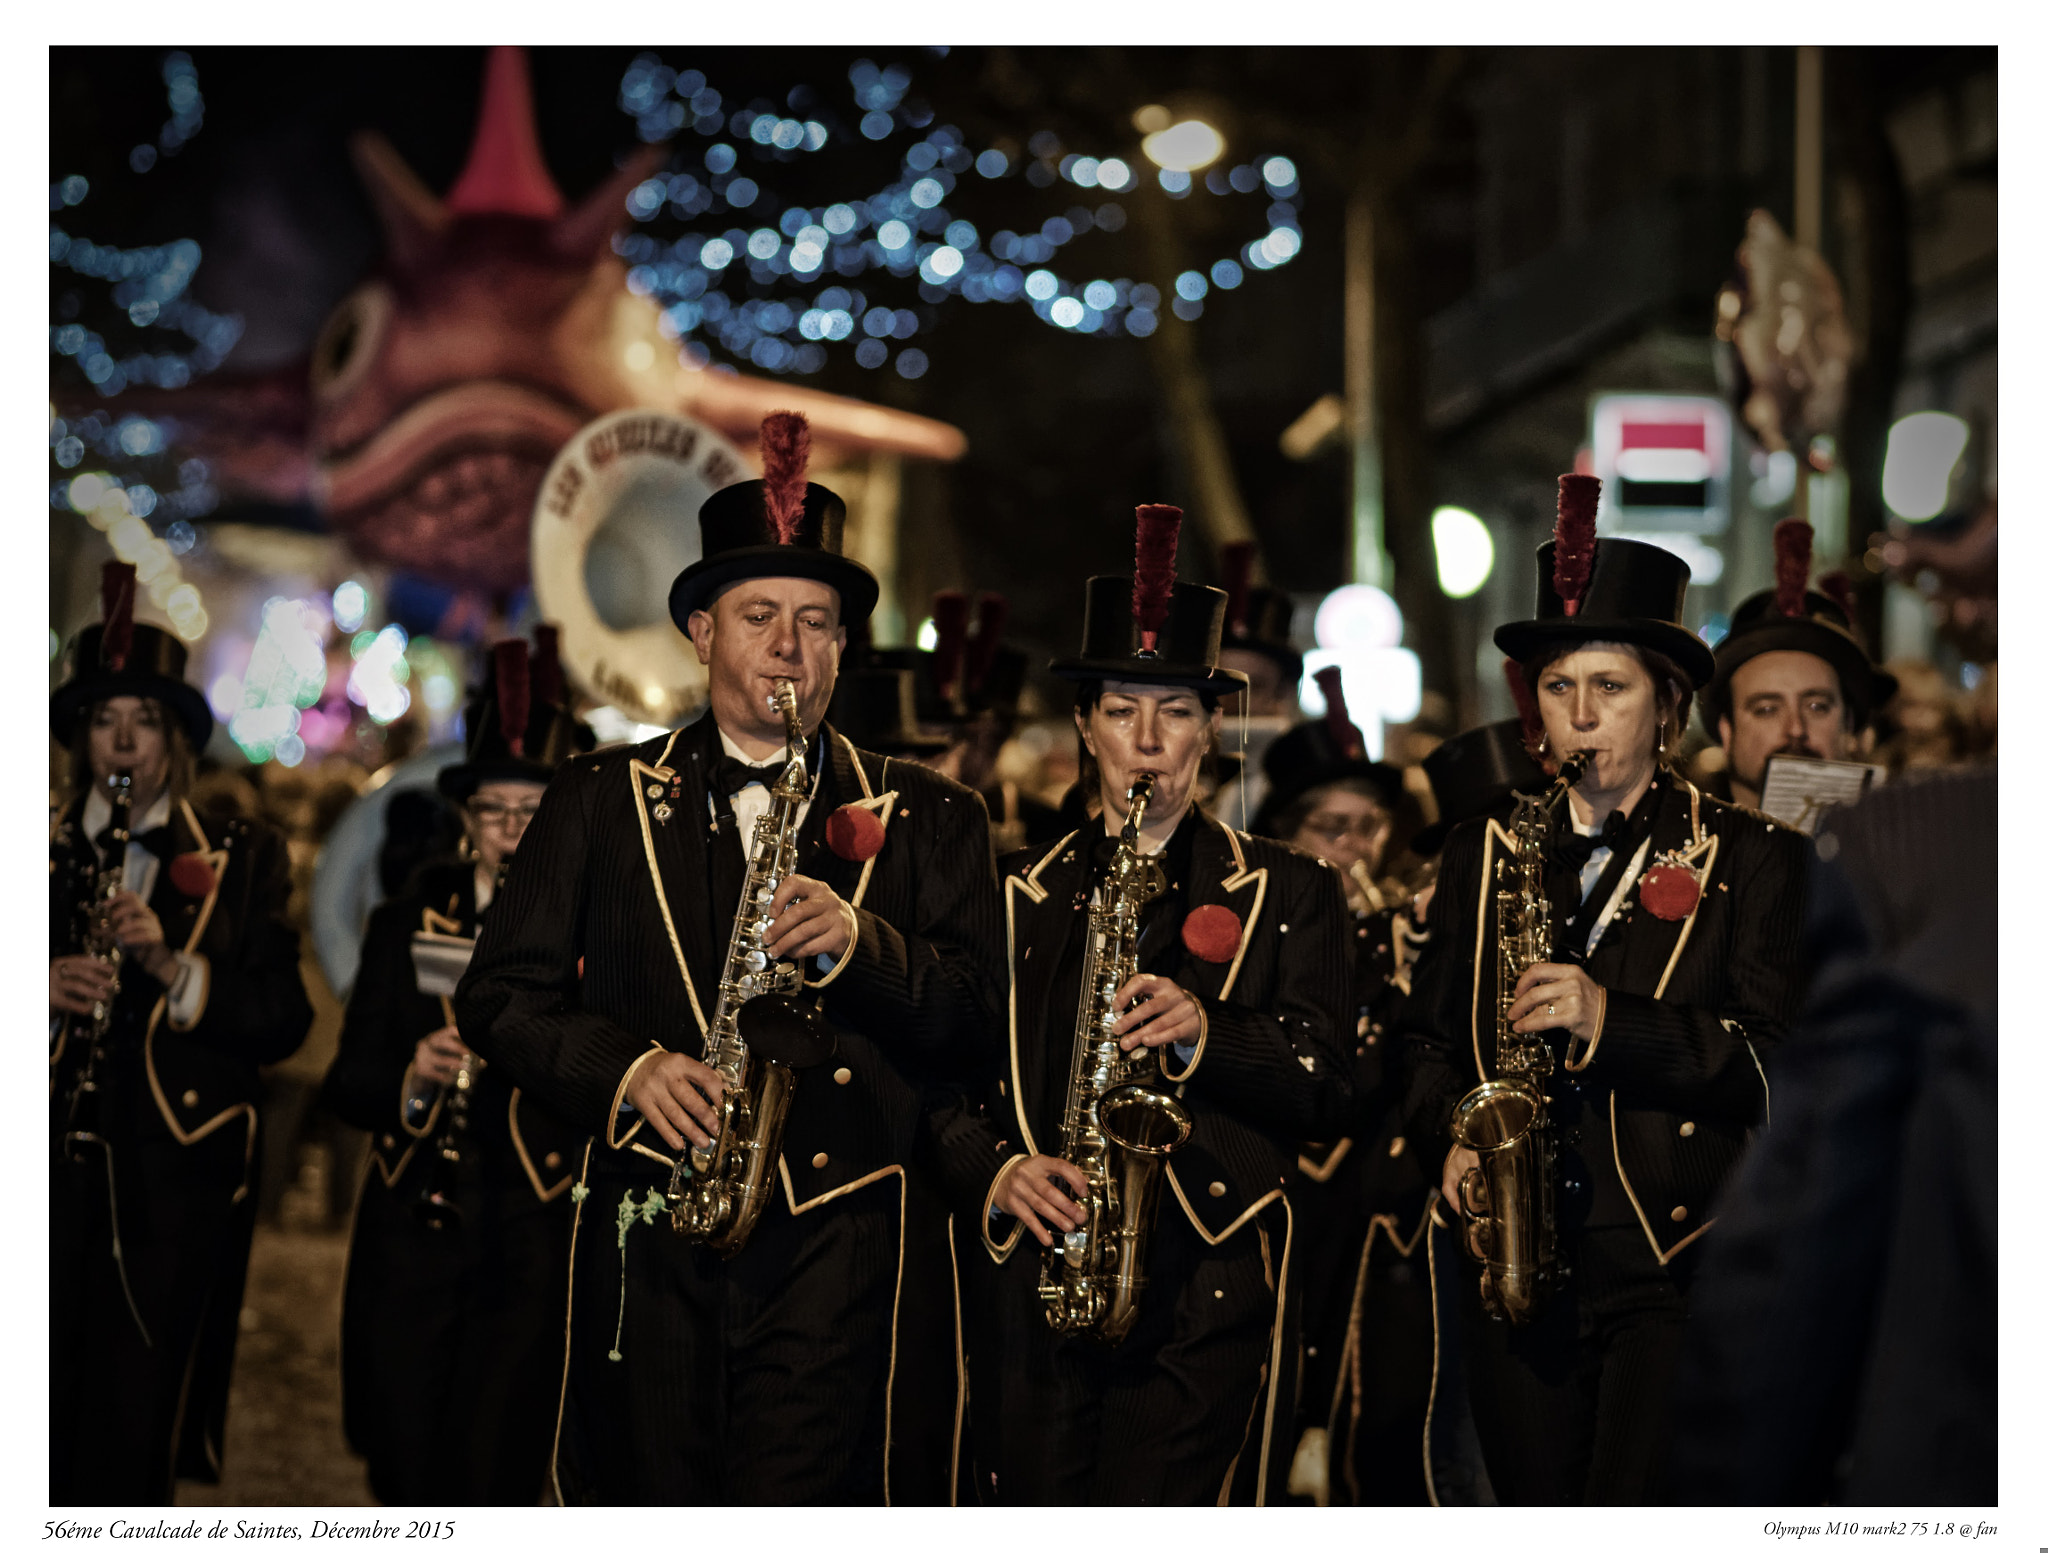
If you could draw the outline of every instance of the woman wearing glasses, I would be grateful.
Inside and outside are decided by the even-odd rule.
[[[523,640],[496,644],[489,683],[469,708],[467,757],[439,774],[440,791],[461,808],[463,856],[427,864],[372,916],[324,1100],[339,1116],[371,1133],[371,1150],[354,1226],[343,1312],[344,1423],[350,1444],[367,1458],[372,1492],[384,1504],[536,1504],[543,1493],[556,1416],[567,1283],[570,1190],[579,1142],[569,1126],[474,1057],[458,1037],[448,1000],[555,766],[593,741],[568,710],[549,627],[531,664]]]

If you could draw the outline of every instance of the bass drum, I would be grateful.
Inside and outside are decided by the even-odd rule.
[[[464,757],[461,745],[447,744],[426,749],[406,760],[380,769],[337,821],[325,841],[314,872],[309,905],[309,926],[316,955],[336,999],[345,1003],[357,971],[363,934],[371,911],[384,899],[380,867],[392,802],[398,794],[422,795],[440,803],[435,784],[439,771]],[[451,810],[451,835],[456,831]]]
[[[614,412],[588,424],[560,450],[543,481],[531,523],[531,568],[537,613],[558,627],[562,668],[577,691],[639,723],[673,728],[693,716],[707,701],[706,671],[667,615],[668,588],[676,575],[701,557],[697,509],[716,489],[756,474],[748,458],[724,437],[695,420],[672,413],[637,409]]]

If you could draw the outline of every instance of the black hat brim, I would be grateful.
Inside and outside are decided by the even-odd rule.
[[[1209,667],[1204,664],[1135,659],[1101,659],[1081,657],[1055,660],[1048,669],[1055,677],[1075,682],[1118,680],[1126,682],[1207,690],[1223,697],[1249,686],[1249,677],[1240,671]]]
[[[95,703],[123,695],[156,700],[168,706],[186,732],[192,751],[196,754],[207,746],[215,720],[203,694],[188,683],[144,670],[96,670],[59,686],[50,696],[50,726],[53,737],[67,744],[75,733],[78,720]]]
[[[1667,621],[1612,619],[1579,620],[1562,618],[1511,622],[1495,629],[1493,640],[1498,648],[1517,663],[1528,662],[1546,643],[1610,641],[1632,644],[1654,650],[1671,659],[1688,679],[1690,689],[1696,694],[1714,679],[1715,653],[1695,634]]]
[[[878,602],[880,587],[875,575],[862,564],[833,552],[800,546],[773,544],[728,549],[691,565],[676,577],[669,595],[669,614],[679,630],[687,634],[689,617],[695,610],[707,608],[720,590],[733,583],[757,577],[798,577],[823,583],[836,589],[840,598],[840,623],[845,625],[868,619]]]
[[[541,763],[513,757],[465,761],[442,768],[436,775],[436,787],[444,797],[457,802],[465,801],[486,783],[504,781],[531,783],[545,787],[552,780],[553,768]]]
[[[1719,743],[1719,719],[1730,714],[1729,700],[1734,672],[1744,664],[1765,653],[1775,651],[1801,652],[1821,658],[1835,668],[1845,699],[1855,708],[1862,726],[1897,693],[1898,679],[1872,664],[1857,642],[1845,633],[1808,618],[1777,618],[1726,637],[1715,655],[1716,673],[1700,693],[1701,710],[1708,736]]]

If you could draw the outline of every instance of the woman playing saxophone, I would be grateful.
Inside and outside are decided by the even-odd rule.
[[[1350,929],[1337,870],[1281,845],[1225,829],[1193,799],[1218,731],[1220,701],[1242,681],[1215,666],[1225,594],[1171,581],[1174,510],[1142,508],[1139,576],[1091,579],[1081,653],[1053,666],[1077,685],[1076,721],[1091,812],[1080,830],[1002,859],[1013,973],[1004,1075],[981,1102],[938,1114],[934,1156],[968,1243],[960,1247],[979,1498],[1021,1504],[1257,1502],[1286,1463],[1293,1392],[1292,1241],[1285,1187],[1303,1140],[1332,1137],[1349,1101]]]
[[[1438,1255],[1438,1309],[1462,1308],[1472,1410],[1493,1488],[1502,1503],[1632,1503],[1655,1497],[1693,1260],[1749,1129],[1768,1119],[1765,1066],[1798,1006],[1805,840],[1756,814],[1707,799],[1672,770],[1695,690],[1712,675],[1712,654],[1682,623],[1686,565],[1658,546],[1593,535],[1598,481],[1569,475],[1562,480],[1557,540],[1540,551],[1537,618],[1499,628],[1494,641],[1513,661],[1529,745],[1555,779],[1546,801],[1531,798],[1508,826],[1487,818],[1458,827],[1447,842],[1405,1026],[1410,1139],[1437,1139],[1447,1211],[1469,1215],[1460,1235],[1481,1261]],[[1506,1130],[1474,1125],[1488,1097],[1517,1086],[1533,1097],[1547,1134],[1495,1155]],[[1510,1224],[1523,1209],[1548,1226],[1522,1240]]]

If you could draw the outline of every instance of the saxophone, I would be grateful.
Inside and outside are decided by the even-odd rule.
[[[707,1039],[706,1062],[724,1081],[713,1144],[689,1148],[675,1163],[667,1195],[672,1230],[730,1257],[742,1249],[773,1195],[775,1171],[798,1073],[830,1056],[833,1042],[816,1003],[800,998],[803,976],[800,964],[771,959],[761,941],[771,921],[768,905],[783,880],[795,871],[799,814],[808,793],[807,746],[798,713],[793,681],[777,680],[770,704],[784,719],[790,759],[772,788],[768,810],[755,824],[726,962]]]
[[[96,877],[91,895],[81,906],[87,921],[86,950],[114,973],[113,981],[79,1030],[76,1016],[67,1016],[66,1046],[75,1033],[83,1037],[84,1055],[65,1097],[66,1126],[61,1139],[66,1157],[83,1163],[89,1149],[102,1145],[98,1070],[120,985],[124,949],[112,932],[110,917],[113,898],[123,889],[132,811],[132,778],[126,771],[109,774],[106,791],[111,807],[109,855]]]
[[[1088,1178],[1084,1222],[1045,1253],[1038,1290],[1051,1328],[1062,1333],[1087,1332],[1109,1345],[1122,1341],[1136,1321],[1148,1238],[1157,1204],[1161,1165],[1192,1133],[1191,1121],[1177,1101],[1149,1085],[1161,1078],[1157,1050],[1141,1047],[1127,1055],[1114,1034],[1116,993],[1138,971],[1137,946],[1140,913],[1166,886],[1158,861],[1137,853],[1139,832],[1155,779],[1141,774],[1126,794],[1126,821],[1088,913],[1088,940],[1059,1153]]]
[[[1589,766],[1583,754],[1566,757],[1552,786],[1540,796],[1518,795],[1511,821],[1515,854],[1496,863],[1495,925],[1497,954],[1496,1076],[1465,1095],[1453,1112],[1450,1128],[1454,1142],[1477,1153],[1480,1163],[1465,1173],[1460,1186],[1467,1254],[1481,1266],[1481,1301],[1493,1318],[1524,1326],[1568,1273],[1557,1239],[1558,1132],[1544,1084],[1553,1070],[1553,1055],[1544,1032],[1516,1033],[1508,1016],[1520,976],[1552,954],[1551,906],[1543,887],[1544,857],[1558,808]]]
[[[442,1124],[434,1140],[430,1172],[412,1206],[416,1218],[426,1227],[437,1231],[460,1228],[463,1213],[457,1197],[464,1142],[468,1134],[470,1102],[485,1061],[473,1051],[468,1051],[447,1090],[442,1116]],[[508,856],[496,865],[493,886],[493,901],[503,889],[512,862]],[[445,1020],[452,1026],[456,1023],[450,999],[444,993],[441,998]]]

